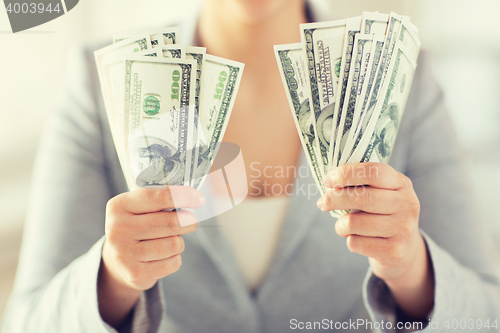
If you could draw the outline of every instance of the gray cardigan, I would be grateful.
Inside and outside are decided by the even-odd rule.
[[[395,303],[386,285],[371,273],[367,258],[349,252],[344,239],[336,235],[332,217],[316,208],[317,195],[308,196],[307,188],[315,186],[311,176],[298,178],[272,267],[257,294],[249,294],[229,245],[215,219],[202,222],[198,231],[184,236],[186,246],[180,271],[161,280],[151,289],[143,293],[129,321],[119,330],[141,332],[278,333],[298,330],[303,324],[344,325],[342,331],[354,330],[352,323],[370,319],[379,323],[396,321]],[[31,202],[25,229],[15,286],[4,317],[3,332],[73,332],[116,332],[99,316],[96,288],[104,231],[105,205],[110,198],[127,190],[110,134],[91,48],[72,55],[73,64],[59,102],[41,141],[34,175]],[[422,53],[390,165],[411,178],[421,203],[420,227],[431,257],[436,281],[434,308],[430,318],[440,329],[425,328],[424,332],[454,332],[452,319],[489,322],[490,326],[500,318],[500,286],[490,234],[478,219],[464,162],[464,153],[460,150],[450,117],[443,102],[443,95],[432,75],[427,57]],[[203,191],[208,201],[196,214],[210,214],[211,196],[205,185]],[[192,41],[194,22],[188,22],[183,28],[185,43]],[[364,323],[356,331],[370,331]],[[465,328],[466,332],[479,332],[478,328]],[[491,327],[484,332],[498,331]]]

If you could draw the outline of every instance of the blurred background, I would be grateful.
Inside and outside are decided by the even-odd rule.
[[[15,273],[23,225],[27,208],[32,168],[41,132],[55,102],[65,74],[68,52],[73,46],[83,43],[108,40],[111,44],[112,34],[116,32],[170,25],[195,11],[199,1],[189,0],[178,1],[168,0],[81,0],[75,9],[55,20],[21,33],[12,34],[6,12],[0,7],[0,257],[0,317],[11,289]],[[416,1],[402,0],[317,0],[323,5],[330,8],[337,18],[357,16],[364,11],[394,12],[411,16],[412,21],[419,27],[423,47],[430,51],[434,71],[446,94],[446,99],[467,154],[478,200],[485,220],[500,242],[500,212],[498,208],[500,193],[500,40],[500,28],[497,15],[500,11],[500,0],[420,0]]]

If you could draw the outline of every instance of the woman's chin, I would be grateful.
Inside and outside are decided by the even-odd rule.
[[[284,9],[282,8],[297,0],[229,0],[227,1],[232,2],[239,7],[240,7],[240,11],[245,20],[249,23],[260,23],[275,15]]]

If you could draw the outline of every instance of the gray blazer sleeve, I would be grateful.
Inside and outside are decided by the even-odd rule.
[[[126,189],[113,179],[123,179],[123,175],[110,174],[110,163],[103,137],[109,130],[103,122],[102,109],[99,113],[99,88],[95,81],[95,68],[92,52],[74,52],[64,88],[55,110],[48,123],[40,145],[35,168],[29,211],[24,230],[20,259],[13,292],[3,319],[3,332],[115,332],[100,317],[97,300],[97,276],[101,260],[101,251],[104,240],[105,207],[108,199]],[[136,307],[131,325],[127,330],[134,332],[157,331],[162,311],[158,284],[142,296]]]
[[[478,332],[482,330],[476,326],[476,320],[489,321],[490,326],[500,319],[500,284],[496,269],[498,264],[491,234],[483,224],[474,202],[474,197],[466,165],[466,155],[461,148],[449,114],[444,104],[443,94],[432,75],[428,59],[423,53],[419,60],[419,64],[408,105],[412,110],[406,114],[401,129],[410,133],[404,136],[407,152],[406,173],[412,180],[421,204],[420,225],[421,232],[426,242],[434,270],[435,282],[434,308],[430,317],[431,321],[439,324],[439,330],[429,327],[422,331],[442,332],[459,331],[451,329],[452,319],[465,319],[468,325],[474,320],[474,327],[468,326],[463,332]],[[396,321],[396,304],[386,285],[369,271],[365,280],[363,293],[366,307],[373,321]],[[448,320],[450,329],[443,327]],[[491,328],[485,332],[493,332],[497,329]]]

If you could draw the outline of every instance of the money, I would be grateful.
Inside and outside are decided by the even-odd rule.
[[[195,153],[195,165],[192,185],[195,189],[201,187],[205,178],[204,175],[208,173],[216,155],[226,129],[240,83],[243,70],[244,64],[210,55],[205,55],[203,61],[202,69],[199,112],[198,125],[198,140]]]
[[[163,58],[167,58],[186,59],[186,56],[185,49],[184,45],[173,44],[171,45],[165,45],[156,47],[156,48],[161,49]]]
[[[180,39],[180,27],[172,27],[168,28],[164,28],[147,30],[137,31],[133,31],[125,32],[114,34],[113,39],[113,44],[133,37],[138,34],[142,35],[146,34],[150,36],[150,42],[152,47],[173,44],[181,44]]]
[[[142,187],[158,185],[189,185],[190,181],[189,167],[191,160],[193,142],[189,133],[193,131],[194,117],[194,93],[196,62],[192,60],[183,60],[159,58],[145,60],[125,60],[125,107],[124,111],[125,119],[125,130],[129,135],[125,139],[127,157],[131,165],[134,178],[138,187]]]
[[[357,146],[361,137],[362,137],[367,125],[367,120],[370,119],[370,114],[365,113],[370,92],[371,92],[383,47],[384,35],[374,35],[370,59],[367,67],[366,68],[366,75],[363,80],[368,80],[362,83],[362,89],[359,95],[359,99],[356,103],[356,108],[354,112],[357,116],[357,121],[355,121],[355,127],[349,136],[347,144],[346,144],[348,148],[343,151],[341,160],[340,160],[339,165],[347,164],[346,163],[352,155],[353,151]]]
[[[349,80],[349,74],[351,69],[352,57],[354,47],[355,37],[360,31],[362,17],[358,17],[354,18],[346,19],[346,28],[345,41],[342,53],[343,55],[340,70],[341,76],[341,85],[339,85],[335,103],[333,120],[334,124],[333,129],[331,132],[330,147],[329,155],[334,157],[329,160],[328,169],[337,164],[333,162],[338,159],[338,151],[336,143],[336,140],[342,117],[342,113]]]
[[[203,60],[206,54],[206,48],[200,47],[196,47],[188,46],[187,49],[186,58],[196,60],[197,66],[196,76],[195,93],[195,105],[194,122],[193,139],[193,143],[196,145],[198,144],[198,136],[199,108],[200,102],[201,80],[202,68],[203,64]],[[191,177],[194,181],[195,176],[194,174],[197,163],[196,163],[198,156],[197,157],[198,146],[193,147],[194,157],[190,167],[191,171],[190,170]]]
[[[313,124],[314,120],[314,116],[311,111],[310,104],[310,90],[307,79],[308,71],[303,47],[300,42],[295,44],[279,45],[275,46],[275,53],[287,97],[295,124],[300,137],[301,144],[306,154],[306,158],[310,167],[313,172],[313,177],[322,194],[326,194],[323,175],[321,170],[323,167],[319,161],[317,151],[314,144],[315,140],[314,128]],[[332,216],[337,217],[342,215],[338,212],[331,212]]]
[[[380,162],[387,163],[391,154],[407,100],[416,67],[416,58],[412,57],[412,53],[400,42],[395,51],[395,55],[389,70],[390,78],[385,82],[382,95],[385,98],[378,100],[377,107],[372,123],[369,127],[369,132],[373,133],[370,137],[366,136],[364,141],[370,143],[365,147],[362,143],[358,148],[358,154],[353,157],[361,162]]]
[[[349,77],[346,94],[341,117],[338,127],[338,131],[336,139],[336,152],[333,163],[338,166],[343,156],[343,153],[353,124],[357,122],[357,118],[359,117],[359,113],[355,113],[356,106],[360,96],[370,58],[373,41],[373,35],[361,34],[357,34],[355,38],[352,59],[353,57],[353,65],[349,73]]]
[[[325,191],[324,180],[321,170],[322,166],[317,159],[317,151],[314,144],[315,140],[314,124],[314,116],[311,111],[310,104],[311,93],[307,81],[308,70],[301,42],[296,44],[279,45],[275,46],[275,53],[288,100],[296,127],[300,135],[300,139],[316,183],[324,195]]]
[[[393,13],[389,14],[364,12],[362,16],[344,20],[300,25],[302,44],[275,45],[276,59],[299,136],[315,180],[321,192],[325,193],[324,177],[331,169],[345,164],[374,161],[388,163],[393,149],[413,79],[420,47],[417,28],[410,22],[410,18]],[[350,211],[336,211],[333,216],[343,215]]]
[[[370,34],[385,35],[386,33],[389,20],[389,14],[376,13],[364,12],[362,18],[361,33]]]
[[[94,52],[105,106],[115,146],[129,189],[155,187],[168,185],[201,186],[217,153],[216,147],[222,138],[236,97],[244,65],[228,60],[206,55],[206,48],[186,46],[179,43],[180,29],[173,27],[116,34],[113,39],[115,43]],[[208,149],[199,150],[197,144],[201,141],[199,133],[203,133]],[[206,90],[205,99],[201,93]],[[204,163],[196,163],[201,159]]]
[[[134,56],[156,57],[163,57],[163,53],[162,50],[157,48],[157,49],[148,50],[138,51],[140,52],[135,52]]]
[[[96,51],[95,56],[96,64],[105,106],[112,135],[122,168],[127,179],[128,184],[132,179],[127,176],[131,174],[129,164],[125,161],[126,151],[124,141],[125,134],[123,106],[124,100],[124,72],[120,62],[128,55],[152,50],[150,36],[146,34],[142,35],[136,35],[136,37],[121,41]]]
[[[303,46],[306,56],[309,82],[311,94],[310,104],[314,117],[315,144],[318,148],[319,153],[318,158],[321,162],[322,167],[321,170],[323,176],[327,174],[330,163],[330,142],[332,135],[334,110],[335,108],[335,96],[339,79],[342,62],[342,52],[344,44],[346,25],[346,20],[339,20],[330,22],[306,24],[300,25]]]

